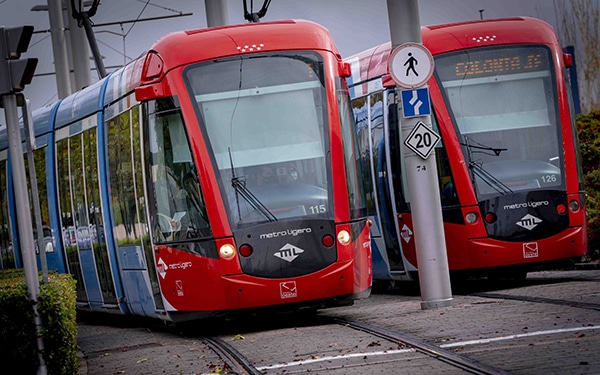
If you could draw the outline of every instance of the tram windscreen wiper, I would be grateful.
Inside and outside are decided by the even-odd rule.
[[[496,191],[502,195],[513,193],[513,190],[506,185],[499,179],[487,171],[479,164],[473,161],[469,161],[469,167],[473,172],[474,175],[478,177],[489,186]]]
[[[277,219],[263,203],[246,187],[246,182],[244,176],[240,177],[236,177],[235,170],[231,153],[231,149],[228,149],[231,167],[232,176],[231,183],[234,190],[236,194],[236,198],[241,195],[247,203],[251,205],[254,209],[262,214],[268,221],[273,222],[277,221]],[[239,210],[239,201],[238,203],[238,212]]]
[[[232,186],[237,194],[241,195],[252,207],[263,215],[268,221],[273,222],[277,221],[277,219],[261,201],[247,188],[245,182],[245,178],[237,177],[233,177],[231,180]]]
[[[473,151],[473,149],[480,150],[484,153],[486,153],[482,151],[492,151],[494,155],[495,156],[499,156],[502,151],[506,151],[509,149],[505,148],[496,148],[489,146],[473,141],[467,137],[463,137],[468,141],[465,143],[459,143],[463,146],[465,146],[469,149],[469,153]],[[477,144],[476,145],[472,144],[473,142]],[[487,154],[490,155],[492,154]]]
[[[507,148],[496,148],[482,144],[473,140],[464,135],[465,143],[459,143],[467,148],[469,161],[469,168],[473,174],[473,181],[476,182],[475,176],[479,177],[482,181],[502,195],[509,194],[514,191],[510,188],[492,174],[485,170],[481,164],[474,161],[473,154],[476,152],[483,153],[487,155],[492,155],[485,151],[492,151],[494,156],[499,156],[502,151],[507,151]],[[472,151],[475,150],[483,150],[481,151]]]

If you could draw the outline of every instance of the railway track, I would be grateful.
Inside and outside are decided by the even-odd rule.
[[[348,321],[341,319],[334,318],[334,321],[340,324],[378,336],[387,340],[413,348],[417,351],[431,357],[444,362],[473,374],[492,375],[506,375],[510,373],[501,369],[495,368],[481,363],[440,347],[416,340],[405,335],[386,329],[359,322]]]
[[[516,375],[549,374],[597,374],[600,363],[597,353],[600,347],[600,294],[598,290],[600,271],[581,272],[537,273],[522,286],[499,290],[479,283],[456,294],[453,306],[441,309],[421,310],[419,298],[412,295],[377,294],[352,306],[320,312],[261,314],[246,314],[235,319],[219,319],[169,327],[140,325],[139,320],[118,323],[112,315],[107,321],[80,322],[78,342],[81,348],[86,375],[134,373],[227,374],[305,374],[350,375],[370,373],[425,375],[441,373],[445,375],[464,374],[505,374],[509,372]]]
[[[423,342],[391,330],[360,322],[337,318],[314,316],[309,323],[304,322],[297,327],[288,327],[280,328],[270,333],[260,332],[238,335],[233,338],[221,337],[201,337],[200,339],[220,356],[227,365],[226,373],[244,375],[273,374],[329,373],[360,374],[372,371],[387,371],[391,368],[410,368],[409,363],[450,374],[508,375],[507,371],[489,366],[456,353],[456,352]],[[336,345],[326,340],[327,336],[336,338]],[[271,348],[274,343],[280,350],[274,351],[262,349]],[[278,340],[273,340],[273,333],[277,331]],[[296,350],[285,350],[293,346]]]
[[[566,306],[585,309],[600,311],[600,303],[591,303],[587,302],[562,299],[548,298],[536,296],[532,296],[514,295],[503,293],[483,292],[481,293],[474,293],[470,295],[474,296],[495,299],[514,300],[519,301],[550,304]]]
[[[217,337],[203,337],[201,340],[221,358],[228,367],[229,372],[242,375],[261,375],[262,373],[244,356],[240,353],[231,345]]]

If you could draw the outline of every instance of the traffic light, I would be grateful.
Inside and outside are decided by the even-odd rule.
[[[21,26],[8,28],[0,27],[0,95],[19,92],[23,90],[25,85],[30,84],[37,66],[38,59],[34,58],[20,59],[21,54],[27,51],[33,32],[34,26]]]

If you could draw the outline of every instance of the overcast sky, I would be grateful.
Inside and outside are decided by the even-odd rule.
[[[137,23],[124,23],[120,25],[93,28],[108,72],[139,56],[164,34],[172,31],[206,27],[204,0],[102,0],[97,13],[91,20],[96,24],[140,19]],[[387,16],[387,0],[273,0],[263,21],[286,19],[307,19],[321,24],[329,29],[342,55],[346,57],[389,40],[389,28]],[[38,57],[39,61],[33,83],[25,90],[25,95],[30,99],[34,109],[57,101],[55,76],[51,75],[54,71],[48,15],[46,11],[30,11],[33,6],[46,4],[46,0],[0,0],[0,26],[33,25],[37,33],[33,36],[28,53],[23,57]],[[493,18],[511,16],[530,16],[543,19],[554,25],[554,0],[419,0],[420,23],[426,25],[480,19],[480,9],[484,9],[483,18]],[[243,0],[227,0],[229,23],[233,24],[246,22],[243,18]],[[147,18],[188,14],[192,15],[153,21],[141,21]],[[254,0],[255,12],[262,4],[263,0]],[[92,74],[93,81],[98,79],[95,70]],[[5,123],[3,114],[0,123]]]

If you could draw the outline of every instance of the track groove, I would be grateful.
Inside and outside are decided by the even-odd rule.
[[[234,347],[222,340],[216,337],[201,337],[200,339],[208,346],[219,355],[235,374],[244,375],[262,375],[262,372],[257,369],[247,358],[237,351]]]
[[[499,293],[491,293],[483,292],[481,293],[476,293],[470,294],[473,296],[496,299],[501,299],[522,301],[527,302],[542,303],[566,306],[585,309],[600,311],[600,304],[595,303],[591,303],[572,301],[561,299],[555,299],[533,296],[524,296],[514,295]]]
[[[510,373],[502,369],[495,368],[439,347],[434,345],[428,344],[386,329],[359,322],[350,321],[338,318],[332,318],[336,323],[342,325],[366,332],[393,342],[415,348],[417,351],[474,374],[489,375],[509,375]]]

